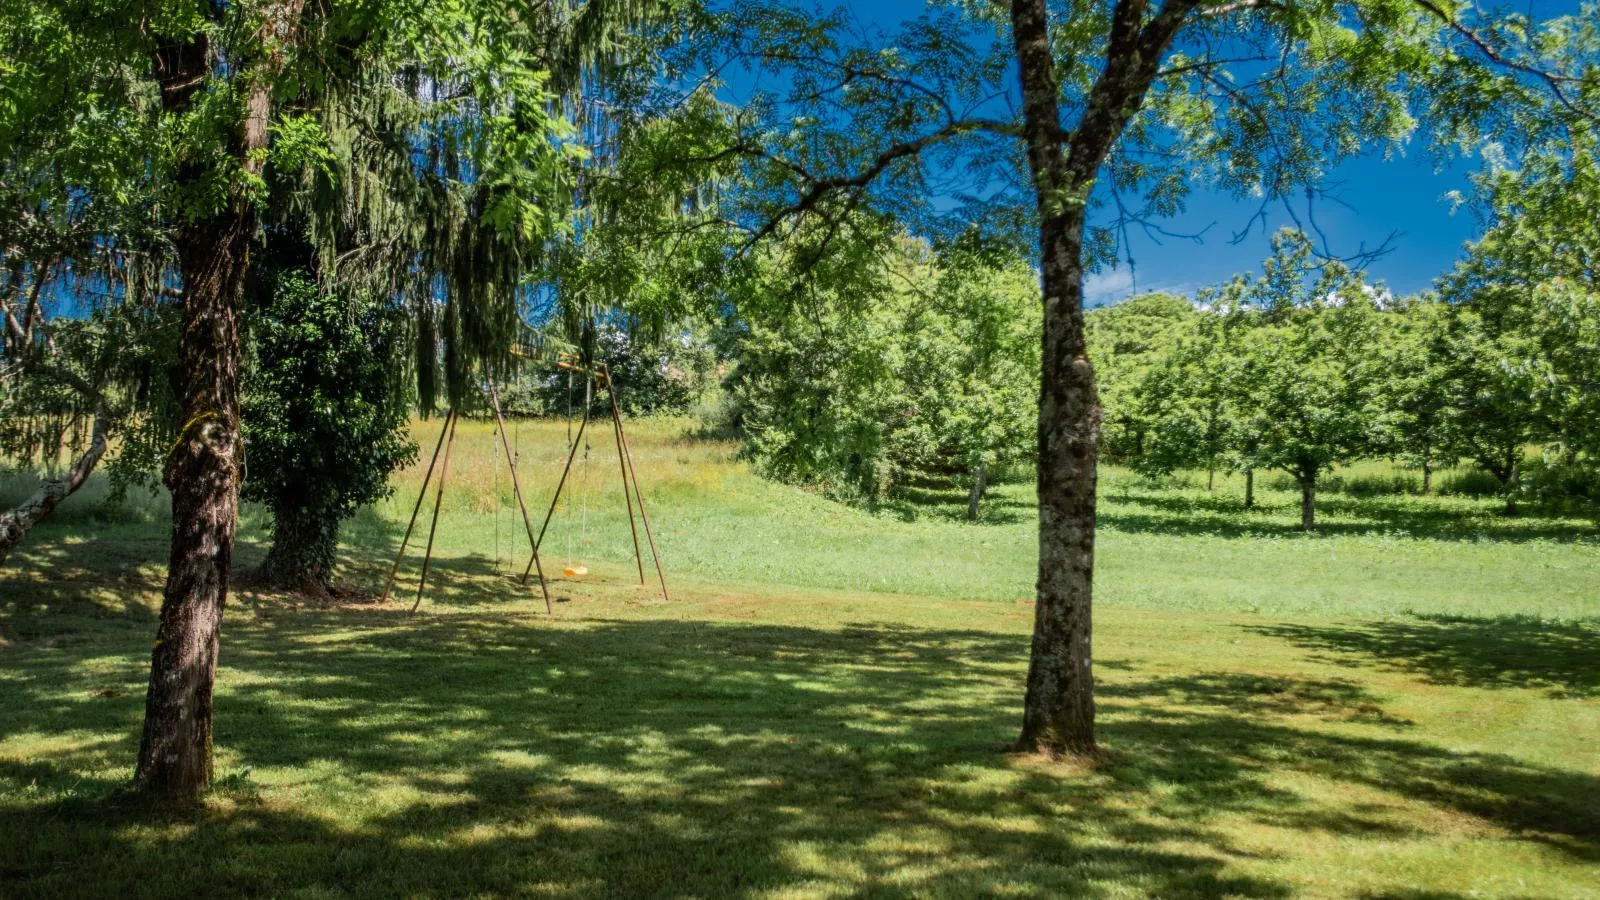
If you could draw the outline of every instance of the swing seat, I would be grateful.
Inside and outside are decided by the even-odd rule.
[[[563,569],[563,574],[569,577],[576,577],[588,575],[588,570],[585,566],[579,565],[577,566],[568,566]]]

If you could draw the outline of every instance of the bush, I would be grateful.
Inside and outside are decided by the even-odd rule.
[[[1535,457],[1525,464],[1520,483],[1523,494],[1536,501],[1572,510],[1581,510],[1591,514],[1600,513],[1600,466],[1586,459],[1566,460]]]
[[[1502,487],[1500,481],[1488,472],[1476,468],[1453,471],[1445,474],[1436,480],[1437,493],[1442,496],[1462,496],[1477,499],[1497,497],[1502,496]]]
[[[1355,498],[1367,498],[1421,493],[1421,478],[1415,475],[1398,473],[1387,475],[1333,475],[1322,479],[1322,489]]]

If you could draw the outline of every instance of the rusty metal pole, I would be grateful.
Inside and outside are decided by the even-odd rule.
[[[619,433],[622,437],[623,452],[627,461],[627,466],[632,479],[634,493],[639,502],[639,511],[644,527],[662,589],[664,601],[670,601],[660,557],[656,544],[653,538],[653,533],[644,506],[636,472],[631,456],[631,451],[624,431],[620,431],[620,419],[618,419]]]
[[[630,492],[627,465],[623,446],[620,413],[615,389],[608,368],[602,364],[602,373],[607,387],[610,403],[619,460],[619,466],[638,569],[640,587],[644,586],[645,578],[642,562],[642,554],[638,538],[637,527],[633,512],[633,500]]]
[[[537,567],[540,583],[548,613],[553,614],[553,606],[545,580],[531,523],[520,487],[519,478],[509,444],[506,439],[503,418],[494,382],[491,376],[488,380],[488,386],[498,428],[500,441],[505,451],[510,467],[515,497],[522,515],[532,551],[533,563]]]
[[[390,596],[400,566],[429,485],[454,414],[453,409],[447,415],[442,425],[438,440],[423,481],[407,528],[388,578],[381,602],[386,603]]]
[[[417,596],[413,606],[410,611],[413,615],[417,611],[424,594],[426,581],[431,562],[431,554],[447,476],[448,468],[456,427],[459,417],[456,411],[452,408],[449,438],[445,446],[437,489],[435,508],[432,515],[428,540],[419,581]]]

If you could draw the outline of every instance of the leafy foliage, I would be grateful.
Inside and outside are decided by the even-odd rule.
[[[1161,292],[1137,296],[1115,305],[1090,311],[1085,317],[1088,344],[1095,367],[1101,403],[1106,411],[1103,421],[1102,448],[1112,459],[1149,458],[1147,443],[1161,404],[1172,395],[1170,388],[1157,388],[1154,382],[1141,391],[1153,369],[1164,364],[1178,348],[1180,341],[1193,331],[1198,311],[1187,298]]]
[[[1032,437],[1032,407],[1037,391],[1039,310],[1035,277],[1026,266],[961,247],[937,255],[918,242],[901,240],[880,260],[836,283],[807,279],[789,312],[752,322],[729,380],[737,399],[748,451],[763,471],[784,480],[817,485],[837,496],[868,501],[884,499],[915,478],[998,469],[1029,456]],[[784,289],[776,277],[763,287],[775,293]]]
[[[274,272],[251,320],[251,365],[246,381],[243,417],[249,470],[240,495],[267,505],[273,514],[273,547],[263,567],[266,577],[297,587],[325,588],[332,573],[340,524],[360,507],[390,495],[390,473],[416,460],[417,448],[405,434],[410,397],[392,360],[401,348],[403,324],[394,309],[384,304],[359,303],[323,290],[302,269]]]

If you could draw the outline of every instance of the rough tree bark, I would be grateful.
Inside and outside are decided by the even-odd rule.
[[[1316,478],[1315,474],[1309,475],[1301,474],[1297,476],[1301,491],[1301,526],[1303,531],[1310,532],[1315,530]]]
[[[1246,469],[1244,473],[1245,475],[1245,489],[1244,508],[1247,510],[1253,509],[1255,505],[1254,486],[1254,476],[1253,469]]]
[[[1507,517],[1515,517],[1520,514],[1516,497],[1518,485],[1520,446],[1511,446],[1506,449],[1501,478],[1503,492],[1505,500],[1503,515]]]
[[[258,215],[254,201],[239,188],[212,216],[186,221],[175,242],[185,291],[180,352],[184,422],[162,476],[172,495],[172,526],[169,568],[152,662],[135,782],[143,791],[167,801],[194,801],[209,785],[212,774],[212,702],[222,615],[231,571],[237,512],[239,472],[239,313]],[[259,38],[274,50],[237,71],[246,95],[244,114],[230,142],[229,151],[248,174],[260,176],[268,143],[272,79],[299,17],[302,0],[275,0],[265,7]],[[181,113],[210,73],[211,55],[203,34],[189,43],[157,52],[156,67],[168,113]],[[209,174],[202,161],[181,165],[177,180],[192,182]]]
[[[1092,657],[1092,594],[1097,450],[1101,415],[1084,335],[1082,242],[1088,200],[1101,164],[1146,96],[1163,55],[1196,0],[1170,0],[1145,24],[1146,0],[1120,0],[1113,11],[1105,67],[1089,93],[1081,121],[1070,133],[1062,126],[1045,0],[1012,0],[1011,19],[1023,98],[1023,132],[1038,205],[1044,316],[1038,449],[1039,563],[1034,628],[1019,749],[1048,754],[1092,754],[1095,750]]]

